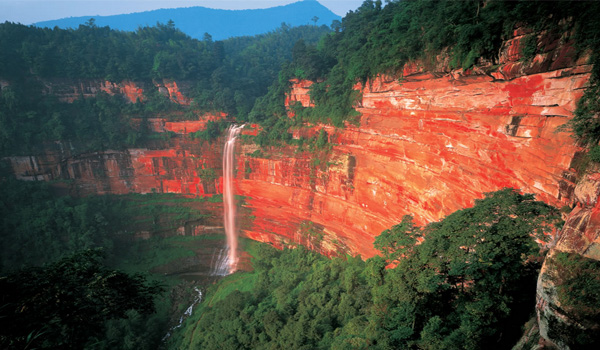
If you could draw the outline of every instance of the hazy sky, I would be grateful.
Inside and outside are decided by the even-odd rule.
[[[169,1],[165,0],[0,0],[0,23],[8,21],[26,24],[30,24],[41,21],[69,17],[110,15],[145,11],[162,8],[169,8],[199,6],[222,9],[239,9],[264,8],[283,5],[299,1],[299,0],[179,0]],[[317,0],[323,5],[327,7],[333,12],[343,17],[350,10],[354,10],[362,4],[363,0]]]

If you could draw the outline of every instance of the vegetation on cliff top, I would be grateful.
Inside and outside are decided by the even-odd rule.
[[[347,122],[356,122],[354,107],[360,95],[353,88],[358,84],[365,84],[380,73],[400,78],[405,64],[412,61],[419,61],[432,68],[440,57],[447,58],[451,68],[470,68],[480,60],[497,63],[502,42],[511,35],[517,24],[540,30],[550,30],[573,31],[579,54],[587,50],[592,50],[592,63],[600,63],[599,20],[595,13],[600,12],[600,3],[587,1],[390,1],[384,7],[381,1],[367,0],[355,11],[348,13],[334,32],[325,36],[314,46],[299,42],[293,49],[293,61],[282,69],[279,80],[269,91],[268,95],[258,101],[250,115],[251,119],[269,125],[277,125],[268,118],[284,118],[285,112],[282,107],[288,82],[285,78],[307,79],[317,82],[311,86],[310,96],[316,107],[297,108],[296,116],[302,120],[294,122],[287,121],[288,126],[304,123],[326,123],[341,127]],[[600,123],[597,115],[600,110],[598,87],[600,64],[595,64],[591,85],[581,102],[572,125],[576,136],[585,143],[597,143],[600,139]],[[277,135],[272,135],[271,139],[278,140]]]
[[[534,200],[532,195],[522,195],[510,189],[489,194],[472,208],[455,212],[441,221],[417,228],[407,219],[400,225],[381,234],[376,244],[387,253],[388,260],[378,256],[364,261],[358,257],[335,258],[331,260],[302,248],[280,251],[262,246],[254,251],[253,273],[230,278],[243,278],[247,287],[239,291],[224,291],[219,284],[212,289],[206,297],[213,302],[203,304],[201,308],[171,340],[170,348],[182,348],[183,344],[204,349],[249,349],[264,348],[331,349],[365,348],[374,349],[506,349],[516,343],[523,325],[533,311],[536,278],[541,262],[540,249],[533,236],[546,241],[551,237],[542,234],[554,230],[561,223],[559,211],[545,204]],[[391,269],[384,268],[393,259],[398,266]],[[428,236],[421,244],[417,243],[420,236]]]
[[[92,22],[76,30],[38,29],[7,23],[0,26],[0,77],[10,83],[0,91],[0,151],[10,152],[43,142],[60,140],[89,141],[91,149],[130,146],[142,137],[131,127],[130,118],[174,109],[168,100],[154,93],[145,104],[125,104],[122,100],[102,94],[66,105],[50,95],[42,95],[35,77],[122,80],[184,79],[195,81],[193,109],[228,112],[244,120],[258,122],[270,133],[261,134],[256,142],[267,144],[291,139],[288,129],[306,122],[324,122],[342,126],[352,115],[352,106],[358,97],[351,87],[379,73],[397,74],[406,61],[431,57],[448,48],[454,67],[470,67],[479,57],[494,60],[501,39],[517,20],[541,28],[549,28],[570,14],[582,49],[597,47],[597,12],[578,2],[442,1],[394,1],[383,7],[380,1],[365,1],[362,7],[348,15],[337,28],[314,45],[327,28],[309,26],[302,29],[283,28],[268,35],[214,43],[208,35],[203,41],[192,40],[168,25],[144,28],[129,34],[96,27]],[[247,291],[233,292],[227,301],[204,307],[206,314],[197,321],[204,337],[198,341],[208,348],[269,346],[323,348],[371,347],[390,348],[480,348],[482,343],[498,349],[514,342],[521,321],[527,318],[538,264],[537,249],[530,236],[550,229],[549,223],[557,224],[558,214],[551,208],[508,189],[479,202],[475,208],[460,211],[437,223],[417,228],[409,218],[384,233],[375,242],[387,258],[376,257],[364,262],[356,258],[328,260],[302,250],[278,252],[266,250],[259,252]],[[31,204],[15,195],[3,197],[3,236],[13,244],[3,246],[8,260],[28,261],[18,239],[36,248],[40,261],[53,261],[64,252],[77,247],[109,245],[105,211],[91,202],[65,199],[54,202],[41,195]],[[584,141],[594,144],[600,136],[597,125],[599,64],[595,67],[591,87],[583,98],[578,116]],[[317,81],[311,93],[317,107],[306,109],[296,106],[296,118],[288,119],[283,102],[293,76]],[[195,136],[209,139],[221,129],[213,124],[209,132]],[[14,204],[24,202],[25,214],[12,211]],[[321,133],[315,144],[326,146],[325,135]],[[383,269],[390,261],[398,265],[396,269]],[[429,238],[421,244],[414,244],[423,234]]]
[[[281,65],[292,57],[292,47],[300,39],[312,44],[330,30],[324,26],[304,26],[292,28],[285,25],[273,32],[255,37],[240,37],[222,41],[214,41],[208,35],[201,41],[189,38],[171,24],[140,28],[134,33],[120,32],[97,26],[91,21],[75,30],[44,29],[9,23],[0,24],[0,106],[0,153],[31,152],[33,147],[43,142],[60,141],[83,141],[84,150],[118,149],[140,145],[147,133],[146,129],[133,127],[132,118],[143,119],[159,115],[163,117],[196,118],[200,112],[225,112],[243,120],[251,110],[257,98],[266,94],[268,88],[277,77]],[[55,89],[72,90],[69,85],[80,80],[136,81],[144,88],[144,101],[133,104],[126,103],[121,97],[112,97],[99,92],[94,99],[80,97],[73,103],[60,102],[52,89],[40,83],[40,79],[51,82]],[[189,82],[190,87],[186,94],[194,100],[191,107],[179,106],[157,92],[156,84],[162,84],[163,79]]]
[[[32,93],[38,86],[22,87],[21,83],[33,81],[31,77],[146,81],[152,92],[152,80],[171,79],[193,81],[191,89],[185,93],[194,99],[190,111],[223,111],[242,121],[259,122],[268,133],[263,140],[289,141],[286,130],[303,123],[327,123],[337,126],[357,120],[353,107],[360,95],[352,87],[382,73],[399,76],[405,63],[416,59],[432,66],[440,53],[449,57],[450,66],[468,68],[481,59],[496,61],[501,43],[518,23],[541,30],[573,30],[580,52],[592,48],[592,62],[598,61],[598,19],[593,15],[600,6],[597,2],[554,1],[391,1],[384,7],[381,1],[368,0],[329,29],[324,26],[282,27],[269,34],[215,41],[208,35],[202,40],[192,39],[176,29],[172,23],[140,28],[132,33],[115,31],[89,22],[75,30],[43,29],[8,23],[0,24],[0,76],[11,84],[3,87],[0,108],[0,143],[3,147],[72,138],[63,130],[71,130],[68,120],[77,119],[83,128],[111,134],[122,144],[108,143],[109,148],[131,146],[142,137],[128,128],[127,112],[109,126],[94,126],[97,112],[86,118],[60,113],[70,108],[53,102],[51,97]],[[597,113],[599,109],[597,81],[599,68],[595,68],[591,85],[581,102],[572,126],[575,133],[584,143],[594,144],[600,140]],[[310,96],[316,104],[313,108],[297,108],[295,121],[287,120],[284,103],[292,77],[314,80]],[[136,108],[135,114],[144,116],[173,108],[175,104],[159,102]],[[102,135],[87,134],[97,150],[108,146]],[[43,130],[38,130],[31,124],[44,125]],[[183,113],[195,118],[195,113]]]

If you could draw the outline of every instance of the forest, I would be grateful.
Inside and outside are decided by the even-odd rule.
[[[490,193],[471,208],[458,211],[437,222],[418,227],[410,216],[382,233],[373,242],[382,255],[366,259],[346,255],[329,259],[300,246],[282,251],[253,242],[245,246],[252,259],[252,271],[238,272],[206,288],[205,299],[189,320],[163,343],[163,336],[186,307],[193,289],[189,283],[156,272],[155,267],[190,256],[197,238],[158,236],[191,218],[211,220],[210,213],[197,210],[198,203],[220,198],[191,198],[161,194],[73,197],[59,195],[47,184],[16,181],[3,167],[0,171],[0,291],[0,346],[4,348],[143,349],[169,348],[236,349],[245,348],[506,349],[516,344],[533,312],[536,276],[546,253],[537,242],[547,242],[562,224],[558,210],[512,188]],[[173,22],[146,27],[128,33],[97,26],[92,20],[76,29],[43,29],[11,23],[0,24],[0,156],[27,155],[56,142],[72,143],[77,152],[143,147],[157,137],[134,121],[160,116],[174,120],[195,119],[204,112],[226,112],[230,117],[224,122],[209,122],[207,130],[192,135],[206,143],[215,141],[231,121],[258,123],[264,130],[250,141],[262,147],[290,143],[316,151],[330,147],[323,131],[312,140],[294,140],[288,130],[319,123],[341,127],[358,122],[355,104],[360,95],[353,87],[383,73],[401,79],[401,66],[415,59],[431,65],[436,54],[448,55],[451,67],[468,69],[482,60],[495,62],[502,41],[518,23],[540,30],[568,32],[581,55],[588,51],[594,67],[591,81],[570,125],[580,144],[590,148],[590,160],[600,162],[600,123],[597,117],[600,106],[600,2],[464,1],[368,1],[333,26],[283,26],[269,34],[215,41],[208,34],[198,41],[177,30]],[[152,88],[145,89],[144,100],[130,103],[121,98],[102,93],[68,103],[45,91],[43,81],[81,80],[136,81],[148,87],[163,79],[191,82],[191,106],[176,105]],[[558,295],[567,307],[579,310],[596,320],[600,317],[593,306],[599,304],[597,280],[585,281],[585,272],[599,268],[595,262],[564,253],[551,258],[553,263],[565,272]],[[310,95],[316,107],[292,106],[296,117],[288,119],[284,101],[292,78],[315,80]],[[579,349],[597,349],[599,340],[568,330],[557,337]],[[148,241],[135,240],[132,225],[157,235]],[[537,47],[527,47],[529,60],[535,55]]]
[[[593,14],[600,9],[598,2],[576,1],[388,1],[384,7],[381,1],[368,0],[358,10],[346,14],[339,26],[333,26],[334,32],[327,35],[315,46],[297,42],[293,49],[293,61],[282,69],[286,78],[308,79],[317,82],[311,86],[310,96],[316,107],[306,108],[296,107],[296,120],[287,120],[281,102],[288,87],[288,79],[281,79],[272,86],[267,95],[258,100],[249,116],[251,120],[268,125],[262,137],[267,145],[287,140],[280,135],[288,128],[306,123],[323,123],[341,127],[348,123],[357,124],[357,114],[353,107],[360,96],[353,88],[358,82],[363,85],[380,73],[402,80],[402,66],[408,62],[417,61],[432,68],[439,54],[449,59],[449,68],[468,69],[480,61],[491,62],[491,70],[495,67],[503,39],[509,37],[517,24],[536,29],[569,33],[568,40],[574,40],[578,55],[590,52],[590,63],[594,64],[592,79],[578,107],[575,117],[568,126],[584,145],[595,146],[600,140],[600,125],[595,115],[600,109],[599,95],[600,63],[600,20]],[[532,59],[540,48],[527,46],[525,59]]]
[[[243,121],[249,113],[256,99],[265,94],[273,81],[278,79],[280,66],[292,57],[292,46],[301,39],[314,45],[329,29],[324,26],[282,27],[270,33],[253,37],[238,37],[223,41],[215,41],[207,34],[202,41],[190,38],[174,27],[173,22],[140,28],[134,33],[115,31],[107,27],[97,27],[92,20],[75,30],[44,29],[9,23],[0,24],[0,77],[7,82],[0,96],[0,155],[24,154],[46,143],[58,141],[76,143],[81,152],[109,149],[121,149],[142,144],[149,135],[147,130],[135,126],[131,119],[146,119],[160,114],[171,118],[196,119],[204,112],[225,112]],[[130,104],[120,97],[99,93],[93,98],[81,98],[72,103],[60,102],[56,96],[46,92],[40,78],[58,82],[70,79],[112,81],[131,80],[150,87],[153,80],[176,79],[192,82],[192,106],[186,107],[175,104],[152,88],[145,89],[144,101]]]
[[[401,78],[401,69],[406,62],[419,60],[426,64],[434,64],[433,57],[440,53],[450,58],[450,68],[468,69],[479,60],[495,61],[503,39],[519,24],[537,29],[570,33],[580,54],[591,51],[591,64],[598,60],[600,20],[594,15],[598,2],[492,1],[485,5],[480,1],[392,1],[383,6],[381,1],[368,1],[331,26],[303,26],[291,28],[284,24],[274,32],[253,37],[240,37],[214,42],[208,33],[203,40],[192,39],[177,29],[174,22],[141,28],[134,32],[122,32],[96,26],[93,19],[73,30],[38,28],[9,23],[0,24],[0,62],[0,76],[11,84],[3,89],[0,101],[0,151],[24,151],[44,142],[62,140],[92,140],[90,149],[122,148],[142,142],[144,132],[131,127],[131,118],[140,117],[146,118],[161,112],[179,110],[179,118],[195,119],[202,112],[226,112],[240,122],[258,123],[265,128],[257,143],[265,146],[290,141],[287,130],[308,123],[324,123],[342,127],[348,122],[357,124],[357,114],[353,107],[359,95],[353,88],[356,83],[365,83],[378,74],[387,74]],[[35,77],[47,79],[98,79],[118,82],[124,80],[144,82],[149,86],[154,79],[191,80],[194,86],[190,94],[194,104],[188,108],[175,105],[152,89],[146,89],[147,101],[131,105],[99,94],[97,98],[68,105],[47,94]],[[599,109],[598,94],[599,65],[595,64],[591,84],[580,104],[575,117],[569,126],[584,145],[595,145],[600,139],[600,126],[593,115]],[[310,88],[315,108],[297,107],[295,120],[287,118],[284,102],[290,78],[308,79],[318,82]],[[525,49],[531,59],[537,48],[532,47]]]
[[[532,317],[537,273],[545,254],[531,237],[547,242],[551,237],[545,234],[559,228],[563,224],[558,210],[512,189],[506,189],[490,194],[470,208],[458,211],[437,222],[421,227],[414,225],[411,217],[407,216],[397,225],[381,233],[373,244],[384,253],[366,260],[349,256],[329,259],[301,247],[280,251],[262,244],[253,251],[253,272],[232,275],[218,286],[211,287],[200,311],[188,320],[188,328],[176,333],[169,346],[175,348],[226,349],[255,349],[278,348],[313,349],[510,349],[522,334],[522,326]],[[581,339],[580,348],[592,349],[599,344],[589,339]],[[227,289],[228,293],[219,288],[228,284],[236,285]]]

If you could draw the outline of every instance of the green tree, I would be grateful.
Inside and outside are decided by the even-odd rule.
[[[1,302],[0,333],[0,342],[3,348],[46,348],[81,349],[91,337],[101,335],[104,329],[105,321],[125,317],[127,310],[133,309],[145,314],[154,313],[154,296],[162,291],[162,287],[154,283],[148,283],[141,275],[129,275],[123,272],[109,269],[102,264],[101,253],[97,250],[88,250],[63,259],[55,263],[41,267],[30,268],[0,277]]]
[[[529,317],[529,307],[533,301],[533,294],[522,293],[525,287],[534,292],[536,278],[540,263],[540,247],[534,239],[547,242],[562,222],[558,210],[534,199],[533,195],[521,194],[511,188],[488,194],[485,199],[476,201],[475,207],[455,212],[439,222],[428,225],[423,230],[424,241],[408,250],[402,249],[403,257],[392,271],[381,293],[400,309],[407,303],[417,305],[412,327],[421,336],[418,340],[422,347],[433,347],[440,341],[439,335],[443,336],[445,348],[477,349],[484,345],[495,348],[504,348],[519,335],[520,328],[511,325],[518,325]],[[438,317],[443,321],[443,328],[439,327]],[[405,297],[393,296],[393,291]],[[431,329],[438,329],[435,336]]]
[[[394,261],[411,252],[420,238],[422,238],[422,233],[420,228],[415,226],[413,222],[413,218],[409,215],[405,215],[402,219],[401,223],[394,226],[390,229],[383,231],[380,235],[375,238],[374,247],[380,251],[389,263]]]

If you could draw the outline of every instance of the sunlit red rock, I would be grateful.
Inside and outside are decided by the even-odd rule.
[[[164,80],[162,85],[157,83],[157,87],[159,88],[159,92],[162,92],[169,97],[170,100],[178,104],[183,105],[189,106],[191,103],[191,99],[183,94],[180,88],[181,82],[178,86],[178,83],[174,81]],[[161,90],[165,89],[166,91]]]
[[[572,43],[545,33],[532,33],[519,28],[503,46],[496,67],[491,62],[466,70],[449,68],[449,60],[441,53],[438,64],[408,63],[399,79],[381,76],[365,84],[357,109],[362,114],[359,127],[349,125],[344,130],[318,125],[311,129],[293,130],[294,137],[317,135],[321,128],[325,129],[333,146],[330,152],[311,154],[286,147],[258,152],[250,140],[239,147],[237,182],[238,193],[247,197],[244,205],[249,217],[244,219],[243,232],[249,237],[283,246],[306,241],[324,253],[346,252],[367,257],[377,254],[371,243],[380,232],[399,222],[404,215],[412,214],[419,225],[438,220],[456,210],[470,206],[485,193],[508,187],[518,188],[556,206],[571,204],[577,175],[570,165],[578,149],[569,133],[558,129],[570,119],[588,81],[591,68],[583,57],[574,56]],[[204,128],[208,120],[220,119],[224,115],[213,115],[197,121],[170,122],[155,118],[148,119],[150,129],[156,132],[173,131],[177,136],[164,143],[143,149],[72,156],[65,149],[49,151],[42,155],[10,158],[14,170],[22,179],[72,179],[81,193],[172,192],[200,196],[221,192],[221,144],[206,145],[188,135]],[[310,81],[294,80],[287,102],[311,106],[309,94]],[[521,47],[527,35],[535,35],[543,44],[533,60],[522,60]],[[171,99],[186,104],[179,82],[155,82]],[[106,89],[120,94],[131,90],[130,101],[140,92],[135,85],[104,84]],[[201,168],[216,169],[217,180],[200,179]],[[323,237],[316,241],[303,231],[308,224]],[[248,136],[258,134],[257,126],[248,126],[243,133]],[[98,90],[85,87],[76,90],[91,94]]]
[[[551,254],[560,251],[576,253],[595,260],[600,260],[600,175],[597,169],[585,174],[577,173],[572,164],[580,151],[571,135],[562,128],[570,119],[590,77],[591,66],[587,65],[587,55],[577,55],[573,42],[559,36],[518,28],[504,44],[496,62],[487,62],[467,70],[450,68],[447,55],[440,54],[436,63],[411,62],[404,66],[400,78],[381,76],[365,84],[357,109],[361,114],[359,127],[348,125],[344,130],[322,125],[292,131],[294,138],[317,135],[320,128],[327,131],[333,149],[314,153],[299,152],[291,146],[261,151],[249,141],[238,147],[236,192],[244,196],[241,230],[247,237],[281,247],[301,243],[328,255],[348,253],[370,257],[377,253],[372,244],[378,234],[396,224],[407,214],[413,215],[417,224],[426,224],[472,204],[486,193],[509,187],[517,188],[557,207],[574,206]],[[69,189],[75,194],[110,193],[180,193],[192,196],[208,196],[222,192],[221,144],[207,144],[191,138],[189,134],[204,129],[208,121],[220,119],[225,115],[217,114],[195,121],[168,122],[160,118],[148,118],[150,129],[156,132],[175,132],[176,137],[148,148],[72,155],[70,145],[56,144],[41,154],[8,158],[17,177],[28,180],[70,180]],[[47,85],[48,93],[56,94],[64,101],[96,95],[99,91],[124,95],[131,103],[143,98],[143,88],[132,82],[88,82],[74,84],[55,82]],[[545,265],[538,290],[538,312],[552,314],[569,323],[567,317],[558,313],[557,299],[551,293],[554,286],[543,277],[554,272]],[[306,107],[312,106],[308,90],[313,82],[295,79],[285,102],[289,106],[297,102]],[[163,81],[154,85],[175,102],[188,105],[191,101],[182,93],[180,83]],[[536,52],[531,59],[523,59],[522,50],[531,35],[537,38]],[[258,125],[249,125],[242,133],[247,136],[258,135]],[[201,169],[215,169],[216,178],[201,178]],[[548,336],[548,325],[541,324],[542,335]]]
[[[116,88],[120,93],[126,97],[129,102],[134,103],[139,101],[142,102],[144,101],[143,90],[141,87],[137,86],[134,82],[129,81],[125,81],[120,85],[112,84],[110,82],[106,82],[105,85],[111,84],[112,89],[109,93],[113,93]]]
[[[304,107],[313,106],[315,105],[311,101],[309,94],[310,87],[312,86],[313,82],[308,80],[292,79],[291,82],[292,83],[291,92],[286,96],[285,105],[289,106],[297,102],[301,103]]]
[[[138,101],[144,101],[144,91],[153,88],[142,83],[125,80],[120,82],[93,80],[82,80],[74,81],[70,80],[54,79],[45,81],[44,80],[45,92],[55,95],[63,102],[72,102],[82,97],[86,98],[95,97],[98,93],[103,92],[112,95],[121,95],[132,104]],[[154,88],[174,102],[178,104],[189,106],[191,103],[191,99],[185,92],[190,90],[189,83],[165,80],[153,82]]]
[[[572,159],[579,149],[570,134],[560,129],[571,117],[589,79],[591,68],[584,59],[562,53],[572,51],[572,47],[556,45],[533,63],[521,63],[516,47],[520,47],[519,40],[505,44],[498,75],[485,73],[485,69],[457,70],[446,73],[426,71],[417,63],[408,64],[401,80],[381,76],[365,85],[357,109],[362,115],[359,127],[347,126],[344,130],[325,127],[334,145],[329,155],[322,155],[320,162],[329,166],[314,165],[316,155],[296,154],[290,149],[274,149],[264,158],[248,157],[254,150],[250,144],[243,149],[238,176],[240,193],[249,197],[247,203],[256,218],[246,233],[253,238],[282,245],[295,239],[301,222],[312,221],[335,236],[335,242],[355,254],[370,256],[376,253],[371,245],[376,235],[400,221],[403,215],[412,214],[420,225],[440,219],[452,212],[472,205],[474,199],[505,187],[519,188],[524,192],[536,194],[538,199],[559,207],[571,202],[576,174],[571,168]],[[309,81],[292,81],[294,85],[287,99],[288,103],[296,101],[310,107],[308,93]],[[295,131],[294,135],[297,139],[302,131]]]

